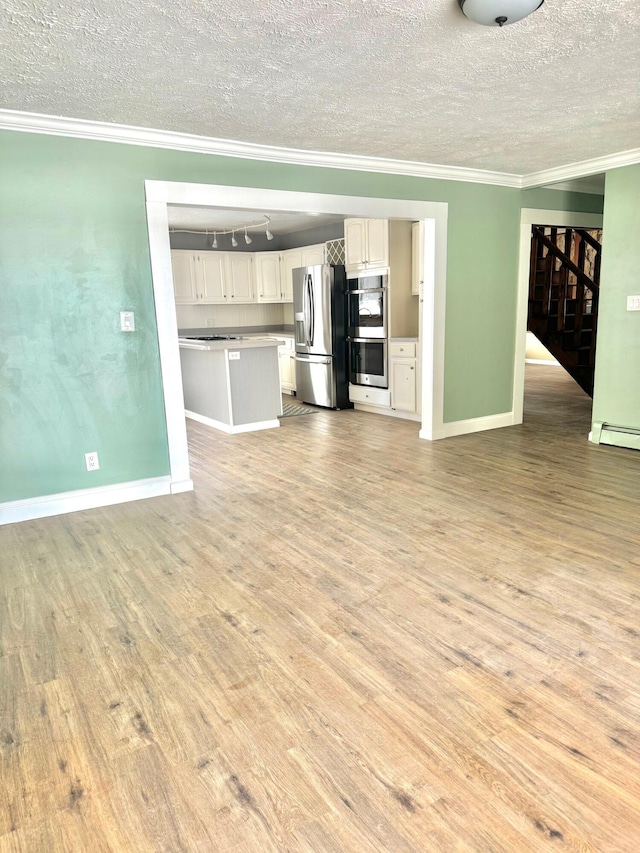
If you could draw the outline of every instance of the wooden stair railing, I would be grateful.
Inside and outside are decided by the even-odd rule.
[[[601,244],[587,230],[570,228],[562,229],[533,225],[530,268],[529,311],[528,327],[589,395],[593,395],[601,249]]]

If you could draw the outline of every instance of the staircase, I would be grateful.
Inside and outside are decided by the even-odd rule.
[[[590,397],[593,392],[601,254],[601,232],[574,228],[556,228],[533,225],[532,230],[530,273],[528,327]]]

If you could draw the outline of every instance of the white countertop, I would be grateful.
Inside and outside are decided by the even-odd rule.
[[[250,348],[267,347],[278,346],[285,342],[277,338],[272,338],[263,336],[257,337],[251,337],[247,336],[240,339],[231,340],[203,341],[189,340],[185,338],[178,338],[180,348],[207,351],[215,351],[234,350]]]

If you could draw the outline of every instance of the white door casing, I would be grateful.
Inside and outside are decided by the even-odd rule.
[[[602,214],[522,208],[521,213],[517,306],[516,320],[513,387],[513,425],[523,423],[526,344],[526,337],[528,314],[531,239],[531,229],[534,224],[562,227],[566,226],[595,229],[602,228],[603,218]]]
[[[362,218],[425,220],[424,266],[425,276],[421,306],[422,328],[422,422],[419,437],[431,440],[443,436],[444,344],[448,204],[439,202],[344,196],[255,188],[156,181],[145,181],[149,241],[169,451],[172,491],[191,489],[178,341],[167,214],[167,204],[174,204],[283,212],[327,213]]]

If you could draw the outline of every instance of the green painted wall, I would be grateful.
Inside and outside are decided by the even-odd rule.
[[[145,217],[144,179],[213,183],[349,195],[443,201],[449,203],[449,236],[446,331],[445,421],[453,421],[511,410],[519,219],[521,206],[582,210],[596,199],[548,191],[532,191],[378,174],[285,165],[7,131],[0,133],[0,502],[162,475],[169,472]],[[119,311],[135,310],[138,330],[133,336],[119,333]],[[86,473],[83,452],[93,450],[100,452],[101,471]]]
[[[640,165],[620,169],[607,173],[603,228],[603,242],[593,414],[593,421],[606,422],[614,425],[640,428],[640,385],[636,379],[640,374],[640,312],[626,312],[626,295],[640,295]]]

